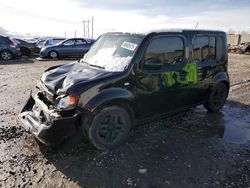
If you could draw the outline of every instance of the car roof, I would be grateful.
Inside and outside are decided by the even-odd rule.
[[[216,30],[200,29],[160,29],[156,30],[150,30],[142,32],[109,32],[106,34],[129,34],[134,35],[132,34],[139,35],[144,35],[144,36],[155,33],[193,33],[197,34],[208,33],[206,34],[210,33],[225,34],[225,32],[224,31]]]
[[[0,36],[0,37],[9,38],[9,36],[1,35]]]

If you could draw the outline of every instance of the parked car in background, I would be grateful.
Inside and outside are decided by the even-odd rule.
[[[42,48],[44,43],[48,38],[48,37],[44,38],[40,38],[35,41],[35,46],[39,49],[39,53],[41,49]]]
[[[42,48],[40,52],[40,57],[45,58],[50,58],[55,59],[63,57],[81,57],[87,52],[94,42],[94,40],[92,39],[76,38],[72,38],[63,41],[55,45],[47,47]]]
[[[40,49],[36,47],[34,41],[33,43],[31,42],[26,41],[21,39],[15,38],[11,38],[11,40],[13,40],[17,45],[20,49],[22,55],[27,56],[28,56],[32,53],[39,53],[40,51]]]
[[[5,60],[10,60],[14,58],[14,57],[18,57],[21,56],[21,52],[20,49],[15,42],[13,42],[9,37],[1,36],[0,34],[0,59]]]
[[[243,48],[243,53],[249,53],[250,51],[250,42],[245,42],[243,45],[242,50]]]
[[[202,104],[209,112],[217,112],[222,109],[228,96],[230,83],[227,69],[228,59],[226,33],[221,31],[196,30],[169,30],[138,34],[120,33],[110,33],[102,35],[95,43],[81,60],[62,65],[51,67],[44,72],[37,86],[38,90],[28,101],[19,116],[24,128],[32,133],[43,143],[53,145],[72,135],[77,130],[82,131],[96,148],[106,150],[113,148],[124,142],[128,136],[133,125],[140,120],[145,119],[149,120],[162,115],[170,115]],[[75,39],[66,41],[66,45],[75,43]]]
[[[67,39],[63,38],[48,38],[48,39],[44,41],[42,48],[55,45]]]
[[[46,38],[41,38],[36,41],[36,46],[39,50],[39,53],[41,49],[45,47],[54,45],[58,44],[58,43],[63,41],[64,39],[65,41],[65,38],[51,37],[44,37]]]
[[[242,54],[250,52],[250,42],[243,42],[238,45],[230,45],[229,43],[228,50],[230,52]]]

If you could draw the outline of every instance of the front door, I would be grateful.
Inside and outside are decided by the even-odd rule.
[[[72,56],[72,53],[74,53],[74,41],[75,43],[74,39],[70,39],[68,40],[61,44],[63,45],[60,46],[60,50],[59,55],[61,56],[65,56],[63,57],[68,56]]]
[[[186,102],[186,94],[183,89],[186,83],[197,82],[197,74],[193,74],[196,76],[190,76],[188,72],[192,71],[192,65],[190,66],[187,60],[189,55],[185,53],[186,40],[185,36],[179,35],[172,35],[168,36],[164,35],[155,37],[150,41],[145,51],[141,64],[141,72],[138,76],[136,101],[141,113],[140,115],[143,117],[159,114],[166,112],[174,111],[182,107]]]

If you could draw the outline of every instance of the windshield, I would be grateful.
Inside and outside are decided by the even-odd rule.
[[[121,34],[105,34],[98,39],[90,49],[88,53],[87,53],[81,61],[86,63],[90,65],[91,66],[99,67],[111,72],[121,72],[125,70],[128,66],[136,50],[143,38],[143,37],[139,35]]]

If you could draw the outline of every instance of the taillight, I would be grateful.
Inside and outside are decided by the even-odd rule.
[[[9,41],[8,46],[14,48],[16,47],[16,45],[11,39],[7,40]]]

